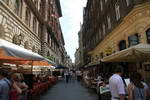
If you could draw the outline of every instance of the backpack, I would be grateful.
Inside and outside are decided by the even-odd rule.
[[[132,94],[132,96],[133,100],[145,100],[145,94],[144,96],[145,89],[144,88],[140,88],[136,87],[133,83]],[[142,83],[144,87],[146,86]]]

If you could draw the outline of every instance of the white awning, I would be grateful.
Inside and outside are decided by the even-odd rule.
[[[40,55],[24,48],[14,44],[2,39],[0,39],[0,60],[12,60],[12,61],[16,60],[20,61],[18,60],[26,60],[41,61],[46,61],[51,64],[55,64],[55,63],[48,59],[47,59]]]
[[[133,62],[146,61],[150,61],[150,44],[138,44],[138,45],[131,47],[121,51],[119,51],[109,56],[107,56],[100,60],[103,62]]]
[[[94,62],[88,63],[86,66],[85,64],[85,68],[86,68],[97,65],[101,63],[100,61],[96,61],[98,62]]]

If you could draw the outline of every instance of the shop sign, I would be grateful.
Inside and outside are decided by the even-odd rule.
[[[108,47],[110,48],[107,48],[105,52],[107,53],[105,54],[112,54],[112,48]]]
[[[107,86],[100,86],[100,94],[107,93],[105,92],[110,92],[109,87],[109,85],[105,85]]]

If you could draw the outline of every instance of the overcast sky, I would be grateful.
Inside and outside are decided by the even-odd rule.
[[[62,29],[65,42],[65,47],[67,52],[70,56],[74,63],[75,57],[74,59],[74,54],[76,50],[78,47],[78,32],[80,29],[80,23],[82,23],[83,15],[83,7],[87,6],[86,5],[87,0],[60,0],[62,11],[62,16],[63,14],[62,18],[60,18],[61,27]]]

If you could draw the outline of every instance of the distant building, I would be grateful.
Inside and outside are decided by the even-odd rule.
[[[71,68],[73,65],[72,61],[69,55],[66,55],[65,62],[66,60],[65,65],[66,67]]]
[[[65,50],[64,45],[65,45],[63,36],[59,20],[60,16],[61,18],[62,16],[61,8],[59,0],[43,0],[43,8],[41,12],[43,13],[42,16],[43,14],[44,23],[45,23],[43,27],[43,31],[42,44],[42,52],[43,56],[45,56],[49,58],[55,62],[57,64],[62,64],[64,57]]]
[[[80,49],[78,49],[80,48],[76,49],[75,56],[75,67],[78,67],[76,68],[80,67]]]
[[[82,29],[82,24],[80,27],[80,31],[78,32],[79,42],[79,61],[80,59],[79,67],[82,67],[84,64],[84,55],[83,57],[84,53],[83,51],[84,51],[83,45],[83,41],[82,41],[84,37],[83,38]]]

